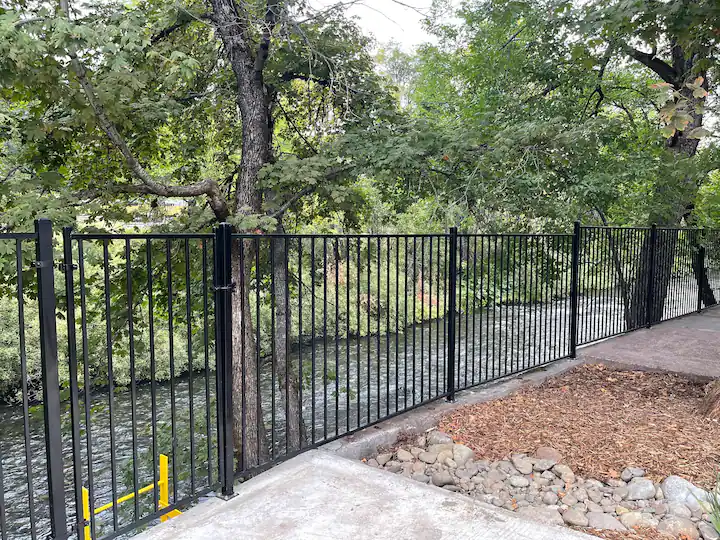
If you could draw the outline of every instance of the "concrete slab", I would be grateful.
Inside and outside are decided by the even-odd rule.
[[[237,496],[228,501],[214,500],[203,503],[176,517],[137,536],[140,540],[179,540],[200,539],[223,540],[249,539],[280,540],[330,539],[507,540],[589,540],[593,537],[562,527],[546,525],[523,519],[515,514],[486,505],[468,497],[375,469],[321,450],[313,450],[294,458],[236,487]]]
[[[662,323],[649,329],[640,330],[580,349],[579,357],[586,361],[599,361],[624,367],[676,373],[700,380],[720,377],[720,306],[702,312]]]

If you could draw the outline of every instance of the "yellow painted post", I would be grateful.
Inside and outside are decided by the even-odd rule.
[[[158,497],[158,507],[162,509],[169,505],[169,494],[168,471],[168,456],[164,454],[160,454],[159,468]],[[168,519],[168,515],[162,515],[160,519],[162,523]]]
[[[91,536],[90,515],[89,493],[88,488],[82,487],[83,519],[86,524],[84,527],[84,540],[92,540]]]

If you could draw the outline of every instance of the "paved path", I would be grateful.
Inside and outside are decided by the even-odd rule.
[[[321,450],[313,450],[292,459],[236,487],[237,496],[226,502],[219,499],[211,499],[168,521],[135,537],[139,540],[187,540],[191,539],[228,540],[329,539],[466,540],[590,540],[594,538],[563,527],[545,525],[519,518],[515,514],[486,505],[468,497],[375,469]]]
[[[643,329],[593,345],[580,349],[579,356],[586,360],[598,360],[643,369],[667,371],[704,379],[705,378],[720,378],[720,306],[702,312],[659,324],[649,329]]]

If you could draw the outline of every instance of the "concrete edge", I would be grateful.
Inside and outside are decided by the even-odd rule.
[[[382,448],[389,447],[395,444],[403,437],[418,435],[430,430],[438,424],[441,418],[463,406],[486,402],[505,397],[524,387],[536,386],[549,379],[587,362],[587,358],[577,358],[559,360],[522,373],[480,385],[474,388],[457,392],[455,402],[440,400],[427,404],[321,446],[322,451],[332,452],[342,457],[357,460],[374,455]]]

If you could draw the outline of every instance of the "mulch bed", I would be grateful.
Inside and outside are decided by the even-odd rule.
[[[640,528],[638,527],[631,531],[595,530],[597,529],[580,528],[576,528],[576,530],[608,540],[674,540],[674,538],[670,535],[662,533],[653,528]]]
[[[720,465],[720,422],[703,417],[698,411],[703,395],[703,385],[676,375],[617,370],[601,365],[582,365],[564,374],[546,381],[538,386],[525,388],[505,398],[489,402],[463,407],[444,418],[439,428],[476,451],[478,457],[495,460],[520,452],[531,453],[541,446],[551,446],[561,452],[565,462],[578,474],[602,480],[618,477],[623,468],[631,466],[641,467],[646,470],[646,475],[656,481],[669,475],[679,475],[706,489],[713,485]]]

